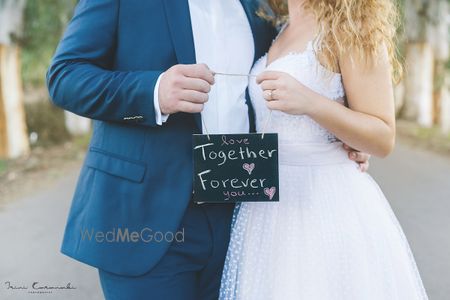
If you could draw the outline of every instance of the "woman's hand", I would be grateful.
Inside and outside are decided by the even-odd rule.
[[[267,71],[260,74],[256,79],[257,84],[260,84],[263,91],[263,95],[267,102],[267,107],[272,110],[278,110],[289,114],[296,115],[308,114],[309,108],[310,110],[312,100],[316,94],[293,77],[287,73],[274,71]]]

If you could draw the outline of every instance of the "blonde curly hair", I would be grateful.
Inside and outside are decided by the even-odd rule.
[[[304,8],[312,12],[317,20],[318,26],[317,44],[320,45],[320,59],[325,67],[335,72],[339,72],[339,58],[350,53],[357,56],[352,58],[365,62],[370,65],[376,64],[379,58],[379,52],[382,47],[386,47],[391,66],[392,75],[394,82],[398,82],[402,76],[402,66],[399,59],[396,37],[400,22],[399,9],[393,0],[310,0],[304,2]],[[258,14],[271,21],[276,25],[286,21],[288,16],[287,0],[266,0],[274,14],[269,13],[261,8]]]

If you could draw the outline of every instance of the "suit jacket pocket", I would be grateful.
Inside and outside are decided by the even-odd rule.
[[[88,167],[96,169],[111,175],[126,179],[137,183],[141,183],[144,177],[146,170],[146,166],[145,162],[133,160],[95,147],[91,147],[87,155],[85,163]]]

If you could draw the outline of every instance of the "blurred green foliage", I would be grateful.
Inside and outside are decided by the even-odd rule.
[[[28,0],[25,11],[24,22],[24,32],[21,40],[22,48],[22,74],[25,85],[42,86],[45,81],[45,73],[51,58],[68,22],[70,19],[76,4],[79,0]],[[399,27],[399,51],[404,57],[404,26]],[[397,0],[402,16],[400,16],[404,22],[404,10],[405,0]],[[450,59],[446,67],[450,70]]]
[[[58,144],[70,140],[70,135],[65,126],[65,119],[63,111],[55,106],[49,101],[38,101],[33,103],[29,103],[25,105],[26,119],[27,126],[29,133],[34,132],[38,134],[38,138],[37,142],[34,146],[48,146]]]
[[[0,160],[0,176],[2,176],[5,171],[6,173],[7,167],[7,161],[5,160]]]
[[[24,14],[24,28],[23,35],[21,39],[22,51],[22,75],[25,84],[37,86],[44,84],[46,70],[50,60],[60,39],[66,25],[70,19],[77,0],[28,0],[26,6]]]

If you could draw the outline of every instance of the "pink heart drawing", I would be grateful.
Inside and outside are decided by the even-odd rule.
[[[255,167],[255,164],[254,163],[248,164],[249,163],[244,163],[243,165],[243,169],[247,171],[249,174],[250,176]]]
[[[268,196],[270,200],[272,200],[276,192],[276,187],[272,187],[269,189],[270,188],[265,188],[264,190],[264,194]]]

